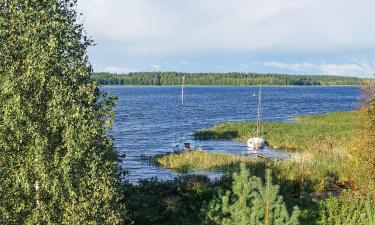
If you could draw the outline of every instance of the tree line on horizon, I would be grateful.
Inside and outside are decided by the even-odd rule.
[[[317,85],[362,85],[366,80],[357,77],[322,75],[294,75],[270,73],[265,74],[257,73],[238,73],[234,72],[226,73],[193,73],[171,72],[134,72],[127,74],[117,74],[105,72],[98,72],[93,75],[94,80],[101,85],[181,85],[182,81],[182,77],[185,77],[185,85],[227,85],[240,86],[257,85],[261,84],[266,85],[294,85],[298,86]]]

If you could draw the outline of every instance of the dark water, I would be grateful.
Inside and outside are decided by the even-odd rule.
[[[159,153],[172,152],[176,143],[181,143],[181,138],[186,139],[196,130],[210,127],[220,122],[229,121],[254,121],[256,116],[257,100],[258,87],[233,87],[199,86],[185,87],[185,103],[181,108],[181,87],[138,86],[134,87],[126,86],[103,86],[102,90],[116,94],[119,99],[116,109],[117,113],[112,135],[118,152],[127,154],[122,164],[129,173],[128,177],[131,182],[136,182],[138,179],[156,177],[160,179],[169,179],[177,175],[169,169],[158,168],[141,159],[142,155],[151,156]],[[266,121],[287,121],[298,115],[319,114],[334,111],[345,111],[357,108],[360,91],[360,87],[263,87],[262,119]],[[247,154],[246,144],[226,141],[192,141],[193,145],[202,145],[205,150],[241,154]]]

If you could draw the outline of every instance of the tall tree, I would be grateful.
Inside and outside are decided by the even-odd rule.
[[[111,125],[113,116],[113,99],[100,93],[97,84],[91,80],[92,70],[87,57],[87,49],[93,42],[85,35],[83,26],[77,21],[76,0],[0,0],[0,151],[0,224],[117,224],[121,222],[120,215],[123,208],[118,202],[117,188],[120,183],[116,165],[116,156],[111,139],[106,136]]]

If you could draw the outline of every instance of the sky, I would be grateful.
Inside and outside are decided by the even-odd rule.
[[[216,72],[249,72],[303,74],[345,75],[368,78],[374,77],[375,63],[375,0],[78,0],[78,11],[82,13],[80,20],[84,24],[87,33],[97,44],[89,49],[88,53],[95,72],[126,73],[140,71]]]

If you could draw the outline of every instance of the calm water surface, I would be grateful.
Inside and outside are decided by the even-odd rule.
[[[116,109],[116,119],[112,133],[117,151],[126,156],[123,160],[123,167],[129,172],[128,179],[132,182],[136,182],[140,179],[156,177],[160,179],[170,179],[179,175],[168,169],[158,168],[141,159],[142,155],[149,156],[173,151],[175,143],[180,143],[181,138],[186,139],[196,130],[210,127],[218,123],[226,121],[254,121],[256,117],[258,87],[243,87],[191,86],[185,87],[185,104],[181,108],[181,87],[175,86],[162,87],[158,86],[104,86],[100,88],[118,96],[118,105]],[[321,114],[327,112],[352,110],[356,108],[360,94],[360,87],[262,87],[263,94],[262,115],[264,121],[287,121],[298,115]],[[247,154],[246,144],[227,141],[192,141],[194,145],[202,145],[205,150],[238,154]]]

